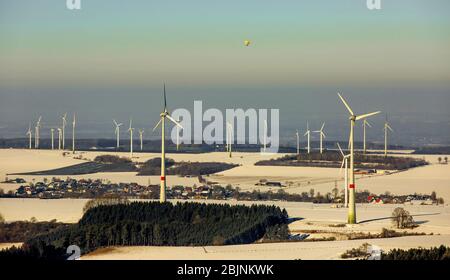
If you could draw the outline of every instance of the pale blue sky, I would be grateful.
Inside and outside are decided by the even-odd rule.
[[[387,111],[398,124],[407,127],[425,117],[437,126],[426,133],[439,138],[438,142],[450,142],[450,137],[439,129],[439,124],[449,127],[450,85],[450,0],[384,0],[382,11],[368,11],[363,0],[332,0],[276,1],[258,0],[234,1],[194,0],[190,1],[108,0],[82,0],[82,11],[68,11],[63,0],[0,0],[0,137],[19,136],[30,120],[42,113],[48,126],[53,125],[58,114],[67,111],[78,111],[84,119],[85,131],[109,123],[111,118],[127,118],[132,114],[139,125],[150,126],[157,117],[162,82],[167,81],[171,107],[192,106],[193,99],[201,99],[211,107],[275,107],[280,109],[283,122],[287,129],[302,126],[308,117],[319,123],[324,119],[329,122],[345,116],[335,97],[337,89],[343,91],[361,111],[374,107]],[[242,45],[245,38],[254,42],[248,49]],[[335,128],[334,136],[339,139],[342,129]]]

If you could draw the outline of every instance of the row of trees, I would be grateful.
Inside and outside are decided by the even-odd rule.
[[[234,164],[218,162],[180,162],[176,163],[173,159],[166,158],[167,175],[196,176],[212,174],[221,172],[235,167],[239,165]],[[140,166],[138,175],[157,175],[161,174],[161,158],[154,158],[147,161]]]
[[[429,249],[419,248],[415,248],[407,250],[398,249],[394,249],[386,253],[382,253],[381,258],[383,260],[414,260],[412,261],[421,260],[450,260],[450,247],[446,247],[442,245],[439,247],[434,247]]]
[[[326,167],[340,167],[342,157],[340,153],[335,151],[327,151],[321,154],[317,152],[299,155],[287,155],[276,159],[264,160],[255,163],[255,165],[270,166],[303,166]],[[398,157],[388,156],[366,155],[359,153],[355,153],[355,168],[363,169],[364,168],[391,170],[403,170],[429,164],[425,160],[409,157]]]
[[[64,228],[68,224],[59,223],[55,220],[48,222],[38,222],[33,220],[29,221],[20,221],[8,223],[2,222],[0,217],[0,243],[4,243],[23,242],[32,237],[42,234],[48,233],[56,229]]]

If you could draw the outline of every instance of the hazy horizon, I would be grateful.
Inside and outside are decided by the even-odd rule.
[[[82,11],[67,11],[64,1],[46,1],[0,0],[0,138],[24,137],[30,121],[35,123],[39,115],[43,116],[42,137],[48,137],[50,128],[60,124],[60,115],[78,113],[78,135],[82,138],[114,138],[112,118],[126,124],[131,116],[136,128],[146,128],[148,137],[161,112],[163,82],[167,83],[169,109],[183,108],[192,109],[194,100],[202,100],[205,108],[280,108],[280,138],[294,141],[295,130],[304,131],[308,120],[312,129],[318,129],[324,121],[327,140],[345,140],[348,136],[347,113],[335,94],[340,91],[358,114],[381,109],[383,113],[370,120],[374,127],[367,131],[371,142],[383,142],[382,125],[386,113],[394,130],[390,142],[399,145],[450,144],[450,2],[443,0],[422,1],[418,0],[383,1],[382,11],[368,11],[363,0],[327,1],[323,0],[285,1],[281,3],[270,1],[135,1],[131,3],[115,0],[82,1]],[[242,45],[247,38],[253,42],[248,49]],[[356,139],[360,139],[363,131],[358,127]]]

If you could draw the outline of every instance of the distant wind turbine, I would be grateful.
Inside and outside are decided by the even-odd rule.
[[[263,150],[264,154],[266,152],[267,142],[267,130],[268,132],[267,120],[264,120],[264,131],[263,146]]]
[[[40,140],[40,130],[42,117],[40,116],[36,124],[35,129],[35,148],[39,148]]]
[[[134,128],[132,126],[132,119],[130,119],[130,123],[129,127],[128,132],[130,132],[130,157],[132,160],[133,156],[133,134]]]
[[[51,149],[54,150],[54,128],[51,128]]]
[[[309,155],[310,152],[310,136],[311,132],[309,128],[309,124],[307,121],[307,129],[304,135],[305,136],[307,136],[307,151]]]
[[[232,155],[232,150],[233,132],[233,125],[229,122],[227,122],[227,144],[229,156],[231,159]]]
[[[366,118],[380,113],[380,111],[370,113],[356,116],[348,104],[342,96],[338,92],[338,95],[342,102],[344,104],[350,115],[349,119],[350,121],[350,135],[349,139],[350,147],[350,155],[349,186],[348,185],[349,191],[349,200],[348,223],[351,224],[356,224],[356,213],[355,192],[355,188],[354,165],[354,127],[357,120],[362,120]]]
[[[120,126],[122,126],[122,123],[117,123],[114,119],[113,122],[115,126],[115,132],[117,140],[116,141],[116,147],[119,148],[120,146]]]
[[[67,124],[67,113],[65,113],[62,117],[62,148],[64,151],[65,147],[65,127]]]
[[[75,151],[75,135],[76,119],[76,115],[75,112],[73,116],[72,129],[72,152],[74,155]]]
[[[371,127],[372,127],[369,122],[365,119],[364,118],[363,125],[363,153],[366,154],[366,126]]]
[[[179,135],[180,130],[179,132],[180,127],[178,126],[176,126],[176,149],[178,152],[179,148],[180,142]],[[180,123],[180,119],[178,117],[177,122]]]
[[[29,125],[29,128],[26,134],[29,138],[29,149],[32,149],[32,137],[31,122]]]
[[[178,122],[171,117],[169,112],[167,109],[166,94],[165,83],[164,85],[164,110],[160,115],[160,119],[158,123],[156,125],[153,130],[154,130],[160,126],[161,126],[161,175],[160,180],[161,178],[160,191],[160,202],[162,203],[166,201],[166,180],[165,176],[166,172],[165,167],[165,122],[167,118],[169,120],[181,128],[184,128]]]
[[[61,150],[62,146],[62,130],[61,128],[57,128],[58,132],[58,149]]]
[[[297,155],[301,154],[300,153],[299,150],[300,150],[299,135],[299,133],[297,129],[296,131],[296,145]]]
[[[348,186],[348,172],[349,174],[348,167],[348,159],[350,156],[350,154],[345,155],[342,150],[339,143],[337,143],[337,145],[342,156],[342,161],[340,169],[340,173],[342,173],[342,169],[345,165],[344,172],[345,172],[344,175],[344,198],[345,196],[344,203],[344,207],[348,207],[348,191],[349,193]]]
[[[387,115],[386,117],[384,127],[384,138],[385,142],[384,149],[384,153],[385,157],[387,156],[388,148],[388,130],[392,132],[393,132],[393,130],[390,126],[387,119]]]
[[[323,123],[321,129],[319,130],[314,131],[315,133],[319,133],[320,137],[320,152],[322,155],[323,151],[323,138],[326,138],[326,136],[323,130],[325,125],[325,123]]]
[[[143,148],[143,139],[144,129],[139,129],[140,145],[140,149],[142,152]]]

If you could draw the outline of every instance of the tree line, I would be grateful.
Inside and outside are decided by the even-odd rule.
[[[301,166],[324,167],[332,167],[339,168],[342,160],[342,156],[339,152],[331,151],[327,151],[323,153],[314,152],[309,154],[293,155],[287,155],[279,158],[259,161],[255,163],[255,165],[266,166]],[[401,157],[370,155],[366,155],[359,153],[355,153],[355,168],[364,169],[368,169],[403,170],[429,164],[425,160],[409,157]]]
[[[166,174],[169,175],[192,176],[196,176],[212,174],[224,171],[239,166],[236,164],[225,163],[219,162],[175,162],[173,159],[167,158],[165,163],[167,169]],[[157,175],[161,174],[161,158],[154,158],[147,161],[140,166],[138,173],[138,175]]]
[[[88,209],[78,223],[40,235],[33,237],[26,241],[21,249],[14,248],[0,252],[0,256],[14,256],[21,257],[32,256],[38,258],[65,258],[65,248],[71,245],[76,245],[80,247],[83,254],[105,246],[143,246],[147,245],[184,246],[196,246],[242,244],[251,243],[264,237],[268,239],[278,239],[287,238],[287,224],[288,216],[286,211],[274,206],[260,205],[245,206],[241,205],[233,206],[225,204],[173,203],[145,202],[132,202],[127,204],[103,205]]]

